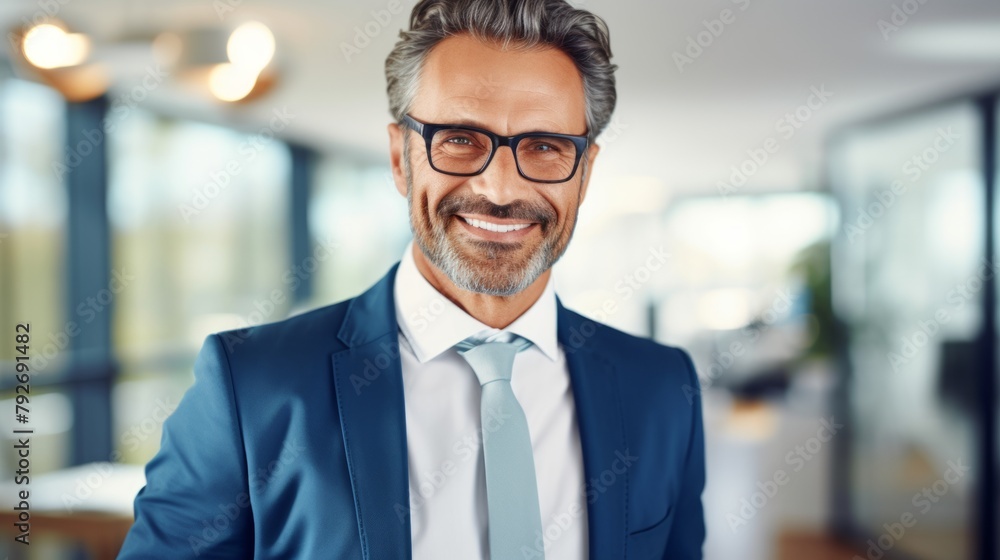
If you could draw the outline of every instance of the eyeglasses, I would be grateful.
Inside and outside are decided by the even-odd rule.
[[[589,143],[587,135],[581,136],[543,132],[524,133],[512,136],[500,136],[488,130],[469,126],[425,123],[405,114],[402,123],[422,135],[425,141],[428,160],[434,170],[445,174],[457,176],[473,176],[482,173],[490,163],[499,146],[509,146],[512,151],[518,172],[524,178],[539,183],[562,183],[574,176],[581,157]]]

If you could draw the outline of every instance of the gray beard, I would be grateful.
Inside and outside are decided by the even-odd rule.
[[[463,257],[460,251],[452,245],[452,241],[444,230],[432,225],[432,230],[427,239],[415,227],[413,217],[413,186],[408,160],[404,163],[407,185],[407,199],[410,216],[410,229],[416,242],[428,260],[444,273],[455,285],[464,290],[487,295],[504,297],[511,296],[521,292],[533,283],[561,257],[562,252],[556,253],[557,239],[546,239],[538,250],[534,252],[524,268],[509,272],[495,269],[485,270]],[[503,249],[500,243],[483,242],[487,259],[492,260],[503,258]]]

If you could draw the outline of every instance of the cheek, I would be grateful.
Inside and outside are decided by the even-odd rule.
[[[548,199],[547,202],[555,209],[557,216],[557,223],[564,224],[571,220],[576,213],[578,206],[577,198],[575,195],[559,197],[558,199]]]
[[[451,181],[441,178],[440,174],[432,171],[428,173],[414,174],[413,190],[414,206],[420,206],[414,209],[422,214],[426,213],[434,221],[438,221],[438,210],[443,199],[456,188],[460,181]]]

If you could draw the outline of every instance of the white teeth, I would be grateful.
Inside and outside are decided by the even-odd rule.
[[[480,220],[466,218],[462,219],[471,225],[478,228],[490,231],[503,233],[520,230],[528,227],[532,224],[521,224],[501,225],[495,224]]]

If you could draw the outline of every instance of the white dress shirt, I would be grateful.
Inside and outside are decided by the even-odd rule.
[[[480,427],[480,384],[468,363],[459,356],[453,345],[474,334],[501,332],[478,321],[438,292],[417,269],[409,242],[396,273],[394,289],[404,389],[408,455],[412,551],[414,560],[452,558],[489,559],[487,494]],[[544,541],[540,538],[535,546],[544,547],[545,560],[579,560],[587,557],[587,517],[582,454],[569,374],[563,350],[557,339],[557,307],[551,275],[540,298],[506,329],[529,340],[534,344],[516,355],[511,381],[512,389],[526,416],[533,451]]]

